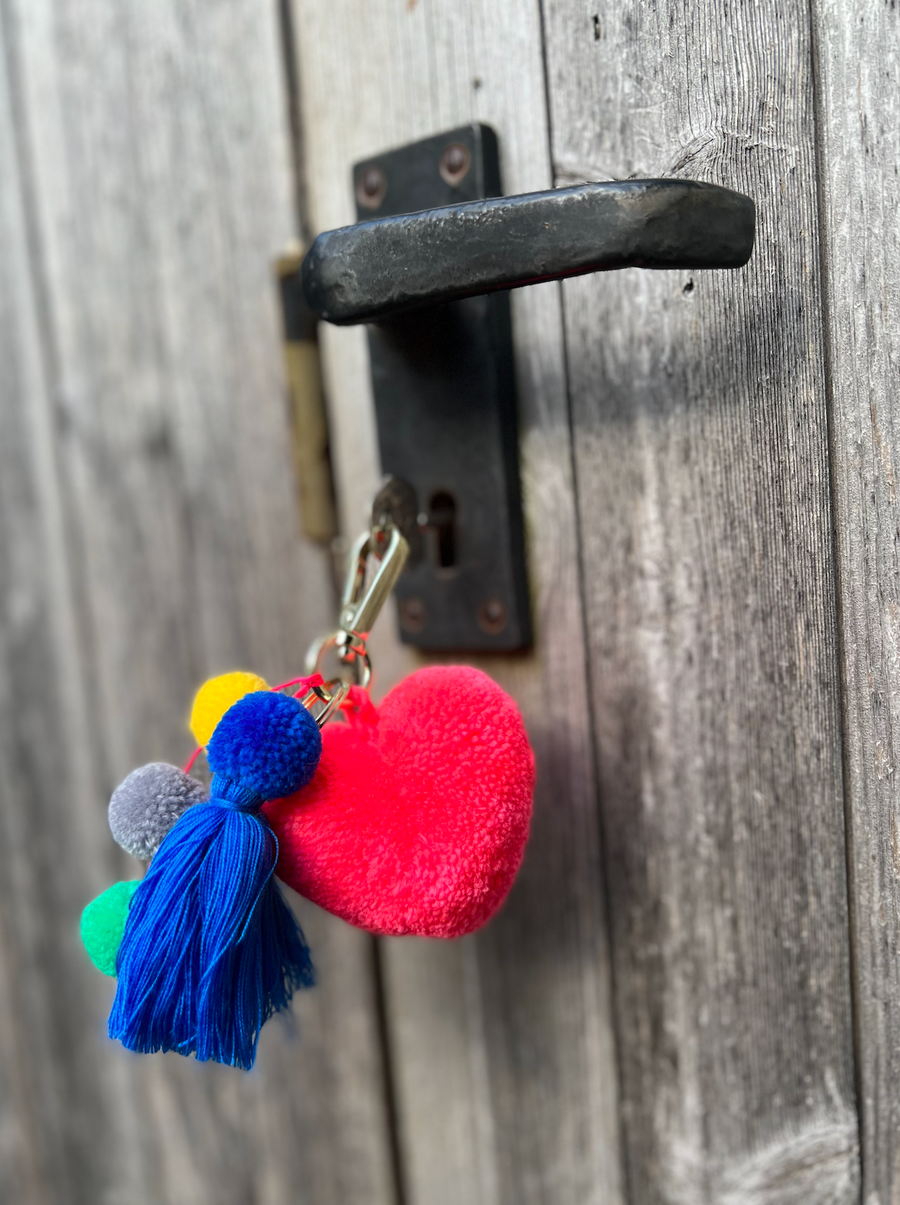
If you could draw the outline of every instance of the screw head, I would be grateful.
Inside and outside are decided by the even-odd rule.
[[[412,633],[417,633],[422,631],[425,625],[426,613],[424,605],[421,599],[416,596],[399,600],[398,608],[400,625],[403,630]]]
[[[457,142],[449,144],[444,150],[439,165],[440,173],[445,182],[454,187],[458,185],[469,171],[471,164],[471,155],[469,149],[462,143]]]
[[[382,169],[373,164],[362,168],[357,177],[356,195],[359,206],[369,209],[377,209],[383,201],[387,187],[387,179]]]
[[[506,605],[500,600],[493,597],[482,602],[478,612],[478,623],[482,630],[488,634],[495,635],[503,631],[507,623],[508,617],[508,611]]]

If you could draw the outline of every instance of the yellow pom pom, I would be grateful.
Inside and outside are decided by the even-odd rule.
[[[209,679],[200,689],[195,697],[190,720],[190,728],[199,746],[205,747],[222,717],[231,706],[249,693],[269,689],[267,684],[260,676],[247,672],[237,671]]]

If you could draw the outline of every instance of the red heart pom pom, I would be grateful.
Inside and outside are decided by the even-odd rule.
[[[413,673],[388,694],[379,710],[364,707],[348,724],[332,723],[323,730],[323,754],[313,781],[296,795],[266,805],[265,811],[280,843],[278,877],[309,899],[353,924],[378,934],[452,937],[473,931],[487,920],[507,894],[521,860],[528,833],[534,780],[534,760],[522,720],[513,700],[481,671],[465,667],[432,667]]]

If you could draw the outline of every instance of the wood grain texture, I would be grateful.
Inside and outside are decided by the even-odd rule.
[[[47,437],[47,392],[37,304],[29,267],[27,231],[15,144],[15,125],[5,59],[0,57],[0,281],[0,614],[0,910],[0,1197],[4,1202],[64,1200],[66,1170],[73,1156],[72,1125],[65,1104],[71,1077],[84,1069],[75,1034],[93,1030],[92,1006],[100,1006],[96,978],[64,1008],[54,1004],[55,983],[72,977],[74,945],[69,925],[55,925],[64,889],[55,870],[66,851],[78,863],[100,848],[72,810],[58,807],[61,782],[69,798],[85,785],[82,679],[63,573],[60,501]],[[96,1076],[88,1076],[81,1100],[89,1113],[96,1109]],[[58,1057],[69,1046],[76,1050],[75,1060]]]
[[[736,273],[620,273],[568,282],[564,294],[604,842],[607,868],[628,1192],[635,1205],[773,1201],[856,1202],[859,1198],[834,583],[816,199],[812,63],[808,7],[800,4],[684,5],[671,0],[635,6],[544,0],[553,151],[558,179],[682,176],[733,186],[756,198],[758,243],[750,266]]]
[[[131,767],[152,758],[180,761],[190,748],[184,720],[193,690],[206,674],[240,666],[283,677],[300,667],[307,642],[331,617],[326,559],[299,538],[271,259],[293,231],[289,155],[273,6],[245,0],[227,5],[3,0],[0,6],[0,426],[0,658],[0,1198],[30,1205],[65,1203],[379,1203],[394,1201],[373,985],[372,941],[305,904],[299,909],[320,972],[320,986],[296,1006],[297,1023],[266,1027],[257,1071],[247,1075],[170,1056],[134,1059],[104,1037],[113,984],[91,969],[77,938],[78,915],[92,894],[138,868],[115,851],[104,818],[110,790]]]
[[[482,934],[459,943],[388,942],[383,946],[387,1005],[407,1197],[410,1205],[559,1205],[614,1204],[621,1200],[615,1066],[609,1007],[609,980],[585,671],[559,293],[556,285],[520,291],[513,299],[522,442],[522,465],[538,648],[529,656],[478,662],[514,694],[523,711],[537,755],[539,778],[533,833],[520,879],[502,913]],[[474,120],[488,121],[499,133],[504,189],[515,192],[551,186],[538,7],[507,0],[372,0],[362,8],[351,0],[294,0],[310,217],[316,231],[354,221],[351,163],[374,152]],[[322,334],[341,510],[349,533],[363,521],[379,476],[364,331],[324,329]],[[397,645],[394,625],[384,619],[372,642],[382,690],[417,662]]]
[[[900,734],[900,581],[900,530],[895,466],[900,462],[900,416],[897,405],[900,352],[900,235],[896,217],[900,146],[900,15],[895,4],[836,3],[818,0],[812,6],[816,49],[820,178],[830,367],[832,454],[839,577],[844,697],[844,747],[854,925],[855,1002],[857,1011],[863,1188],[865,1205],[887,1205],[900,1199],[900,1052],[896,1038],[900,1021],[900,865],[898,777],[895,772]]]

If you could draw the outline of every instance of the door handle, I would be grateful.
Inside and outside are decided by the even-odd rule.
[[[490,127],[473,123],[364,159],[352,169],[359,223],[319,235],[289,285],[320,318],[339,325],[366,323],[382,470],[404,484],[419,529],[409,535],[418,548],[395,585],[402,640],[429,651],[513,651],[531,643],[531,622],[518,463],[517,410],[509,290],[533,283],[629,266],[663,269],[739,268],[749,260],[754,245],[755,207],[751,198],[717,185],[680,180],[637,180],[587,185],[502,197],[498,141]]]
[[[324,320],[340,325],[375,322],[418,308],[566,277],[627,267],[659,269],[739,268],[748,262],[755,242],[755,203],[747,196],[717,185],[686,180],[632,180],[621,182],[593,183],[555,190],[465,202],[409,214],[372,219],[318,235],[301,267],[303,290],[310,307]]]

